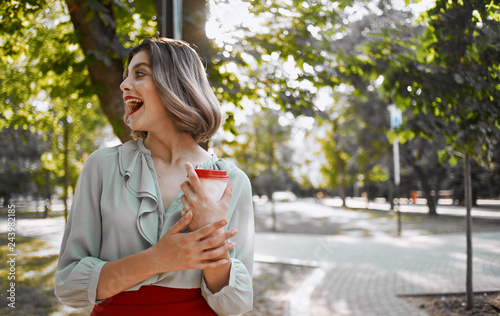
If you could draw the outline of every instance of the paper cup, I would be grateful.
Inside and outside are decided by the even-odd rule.
[[[224,191],[227,185],[227,182],[229,179],[225,170],[196,169],[195,170],[206,192],[213,201],[219,201],[222,197]]]

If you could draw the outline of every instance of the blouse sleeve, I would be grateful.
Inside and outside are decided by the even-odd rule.
[[[102,189],[99,166],[99,150],[87,158],[78,181],[68,220],[63,237],[58,264],[55,276],[55,294],[63,304],[73,307],[83,307],[96,303],[96,291],[100,273],[103,266],[106,262],[98,259],[100,250],[101,232],[100,200]]]
[[[248,177],[241,171],[237,168],[232,197],[229,208],[228,218],[229,222],[227,230],[234,228],[238,229],[238,234],[230,239],[236,246],[230,251],[231,263],[229,284],[216,293],[212,293],[208,288],[203,277],[202,280],[202,294],[212,309],[219,315],[237,315],[252,310],[253,302],[252,272],[253,268],[254,240],[254,220],[251,187]]]

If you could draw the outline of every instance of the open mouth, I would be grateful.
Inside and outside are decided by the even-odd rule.
[[[125,100],[126,103],[129,108],[130,112],[128,115],[131,115],[136,112],[143,106],[143,102],[141,99],[133,97],[127,97]]]

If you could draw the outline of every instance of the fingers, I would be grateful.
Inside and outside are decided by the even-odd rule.
[[[228,220],[227,219],[223,219],[221,220],[220,220],[204,226],[195,231],[190,233],[191,234],[192,234],[195,239],[200,240],[201,240],[207,237],[215,232],[219,229],[223,228],[228,222]]]
[[[167,234],[172,234],[181,233],[184,228],[187,227],[192,220],[193,219],[193,215],[191,211],[188,212],[182,216],[180,220],[176,222],[173,226],[168,229]]]
[[[182,183],[180,187],[183,193],[184,193],[181,197],[181,201],[185,207],[187,207],[190,200],[194,200],[196,197],[195,189],[189,181],[186,181]]]
[[[189,181],[195,192],[201,192],[203,189],[200,181],[195,171],[193,166],[190,162],[186,161],[185,165],[187,173],[188,173]]]
[[[219,247],[208,250],[203,252],[203,254],[201,258],[203,261],[210,260],[214,260],[214,258],[218,258],[224,255],[228,252],[235,247],[235,243],[231,242],[229,243],[225,243],[223,244]]]
[[[237,234],[237,230],[236,229],[232,229],[230,230],[205,239],[201,242],[201,245],[202,249],[207,250],[215,250],[233,243],[226,243],[227,240],[231,238]],[[230,250],[234,245],[229,248]]]
[[[233,187],[234,187],[234,183],[230,183],[225,189],[222,196],[221,200],[222,200],[227,203],[229,203],[230,199],[231,199]]]
[[[189,203],[187,198],[186,193],[185,194],[181,196],[181,202],[183,205],[185,210],[186,209],[190,209]],[[182,190],[182,185],[181,188]]]
[[[229,261],[226,259],[222,259],[215,261],[206,263],[201,267],[199,268],[202,269],[212,269],[220,267],[228,263]]]

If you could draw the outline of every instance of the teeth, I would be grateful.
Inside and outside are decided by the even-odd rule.
[[[130,111],[134,112],[140,108],[143,104],[143,102],[141,99],[137,98],[130,98],[125,101],[125,102],[128,107],[129,107]]]
[[[132,98],[130,99],[126,100],[128,101],[124,101],[128,104],[133,102],[134,103],[142,103],[142,100],[137,98]]]

